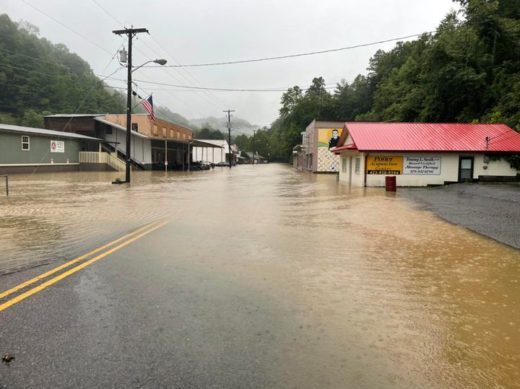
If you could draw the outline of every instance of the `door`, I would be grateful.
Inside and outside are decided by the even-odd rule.
[[[474,158],[472,157],[460,157],[459,160],[459,182],[464,182],[471,181],[473,180]]]
[[[352,165],[353,157],[349,157],[349,168],[348,166],[349,171],[348,175],[349,179],[349,185],[352,185]]]

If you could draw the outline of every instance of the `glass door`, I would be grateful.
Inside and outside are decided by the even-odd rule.
[[[459,182],[465,182],[472,181],[473,179],[473,168],[474,158],[472,157],[460,157],[459,162]]]

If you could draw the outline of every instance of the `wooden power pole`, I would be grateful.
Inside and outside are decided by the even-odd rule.
[[[139,33],[148,33],[148,30],[144,28],[126,28],[122,30],[114,30],[113,33],[117,35],[128,35],[128,58],[127,65],[128,69],[127,76],[127,103],[126,134],[126,169],[125,182],[130,184],[131,176],[130,178],[131,162],[131,124],[132,102],[132,40],[135,35]]]
[[[228,121],[228,133],[229,153],[229,168],[233,167],[232,166],[232,159],[231,140],[231,120],[230,120],[232,111],[233,112],[235,112],[235,110],[233,110],[227,109],[229,110],[224,110],[223,112],[227,113]]]

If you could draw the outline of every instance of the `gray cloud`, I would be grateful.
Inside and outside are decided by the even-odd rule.
[[[141,35],[136,41],[134,63],[139,64],[153,58],[164,57],[171,63],[195,63],[245,59],[290,54],[353,45],[434,30],[445,15],[457,6],[450,0],[324,0],[320,1],[300,0],[275,0],[257,1],[247,0],[217,1],[205,0],[183,1],[151,0],[146,1],[110,0],[96,0],[113,17],[109,16],[91,0],[74,1],[66,0],[25,0],[105,49],[100,49],[19,0],[0,0],[1,10],[15,20],[23,19],[39,27],[41,36],[55,43],[63,43],[90,63],[97,74],[109,74],[119,66],[107,52],[114,53],[124,40],[110,32],[120,27],[114,18],[128,26],[148,28],[152,36]],[[377,49],[391,49],[394,43],[323,55],[276,61],[206,68],[174,69],[142,68],[135,73],[136,79],[173,84],[183,84],[230,88],[284,88],[295,85],[306,87],[314,76],[323,76],[330,85],[343,79],[352,80],[358,73],[364,73],[369,59]],[[236,109],[236,115],[260,125],[267,125],[277,117],[281,92],[243,93],[167,90],[173,88],[164,86],[151,86],[140,82],[140,87],[146,92],[154,92],[154,101],[190,118],[209,116],[222,116],[222,110],[228,108]],[[110,80],[108,84],[124,87],[125,81]],[[120,71],[115,77],[125,79],[125,71]]]

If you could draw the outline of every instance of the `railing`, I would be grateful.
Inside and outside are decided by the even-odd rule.
[[[106,163],[113,168],[118,171],[125,171],[126,167],[126,163],[120,159],[115,155],[105,153],[107,162]]]
[[[118,171],[124,171],[126,166],[124,161],[121,161],[117,156],[103,152],[79,152],[79,162],[82,163],[106,164]]]
[[[79,155],[79,162],[82,163],[106,163],[106,154],[108,153],[98,152],[80,152]]]

